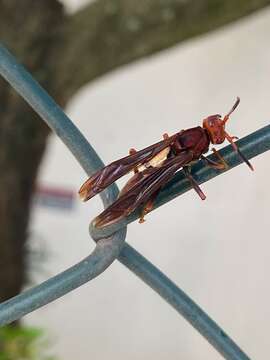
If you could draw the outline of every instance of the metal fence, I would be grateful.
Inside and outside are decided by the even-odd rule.
[[[39,285],[11,299],[0,304],[0,325],[8,324],[30,312],[64,295],[101,274],[116,259],[124,265],[154,290],[208,340],[225,359],[236,360],[245,360],[250,359],[225,332],[189,297],[157,268],[125,242],[126,232],[126,225],[138,218],[138,213],[136,212],[127,218],[104,229],[96,229],[91,222],[90,227],[90,234],[96,242],[96,246],[93,252],[79,263]],[[104,165],[95,151],[84,137],[62,110],[54,101],[4,47],[0,43],[0,73],[31,106],[65,144],[75,157],[87,174],[90,176]],[[270,124],[238,141],[238,145],[249,159],[270,149]],[[190,189],[190,185],[181,170],[164,189],[157,199],[155,207],[157,207]],[[192,173],[195,179],[200,184],[224,172],[208,168],[200,161],[192,167]],[[241,160],[230,145],[223,148],[220,152],[229,166],[229,170],[241,163]],[[116,199],[118,192],[117,185],[113,185],[100,194],[105,208]]]

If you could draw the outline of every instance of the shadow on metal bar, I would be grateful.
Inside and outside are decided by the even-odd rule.
[[[126,229],[122,224],[117,224],[118,232],[114,234],[110,233],[110,238],[103,238],[99,240],[93,253],[79,263],[45,282],[5,302],[0,305],[0,324],[7,324],[69,292],[95,277],[105,270],[116,258],[150,286],[192,324],[226,359],[235,360],[245,360],[249,359],[242,351],[223,331],[220,327],[181,290],[163,274],[128,244],[124,244]],[[8,52],[4,47],[0,45],[0,73],[34,109],[61,139],[75,156],[88,175],[90,175],[104,165],[97,154],[79,131],[61,109],[37,83],[31,76]],[[252,157],[269,149],[270,145],[269,137],[270,129],[267,127],[243,139],[239,143],[247,157]],[[175,178],[164,190],[158,200],[158,206],[188,190],[189,186],[180,173]],[[201,183],[219,174],[207,169],[199,163],[193,169],[196,179]],[[108,206],[116,198],[118,191],[116,186],[112,186],[101,194],[104,206]],[[227,146],[223,151],[230,166],[235,166],[240,162]],[[100,233],[93,231],[95,238],[100,238]],[[127,223],[134,220],[136,215],[128,219]],[[109,232],[113,231],[110,227]]]

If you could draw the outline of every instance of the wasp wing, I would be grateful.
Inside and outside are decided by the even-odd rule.
[[[88,200],[103,190],[110,185],[115,181],[132,170],[134,167],[142,165],[149,161],[161,151],[167,147],[174,142],[179,133],[177,133],[164,140],[154,144],[133,154],[130,155],[115,161],[108,165],[98,171],[85,182],[81,187],[79,191],[80,196],[84,202],[85,201]]]
[[[183,151],[177,156],[171,159],[166,159],[161,167],[147,169],[141,173],[135,174],[135,178],[138,177],[138,181],[133,181],[133,185],[125,192],[111,205],[100,214],[95,220],[95,227],[102,227],[114,223],[119,220],[128,215],[141,205],[147,202],[148,199],[174,176],[175,172],[181,167],[192,161],[193,157],[193,153],[190,151]]]

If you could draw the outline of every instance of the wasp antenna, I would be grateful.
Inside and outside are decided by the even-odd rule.
[[[237,97],[236,101],[233,106],[231,110],[228,115],[229,115],[236,109],[240,102],[240,97]]]
[[[240,99],[241,98],[237,97],[236,101],[230,111],[224,116],[223,123],[224,125],[227,122],[230,116],[234,111],[236,109],[240,102]]]
[[[239,155],[242,159],[248,166],[253,172],[254,170],[254,169],[252,165],[242,152],[240,150],[233,140],[234,137],[232,137],[228,134],[225,132],[226,139],[230,142],[233,148]]]

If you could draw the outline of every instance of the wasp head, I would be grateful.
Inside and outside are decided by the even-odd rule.
[[[209,134],[210,140],[213,144],[219,144],[223,143],[225,139],[229,140],[230,142],[231,137],[226,133],[225,128],[226,123],[229,119],[229,118],[232,113],[236,108],[240,102],[240,98],[238,96],[237,99],[229,113],[225,115],[223,119],[222,119],[221,115],[217,114],[216,115],[212,115],[203,120],[203,128],[205,128]]]
[[[249,166],[252,171],[254,169],[248,160],[243,154],[233,140],[238,138],[234,136],[230,136],[225,130],[225,125],[233,111],[235,110],[241,100],[238,96],[237,99],[232,108],[224,117],[222,120],[222,116],[218,114],[209,116],[205,119],[203,121],[203,127],[207,132],[209,136],[210,140],[212,144],[219,144],[223,143],[226,139],[230,142],[233,148],[240,156],[243,160]]]
[[[203,120],[203,128],[205,128],[210,138],[211,143],[214,144],[219,144],[223,143],[226,137],[225,129],[225,125],[221,117],[221,115],[217,114],[216,115],[212,115]]]

